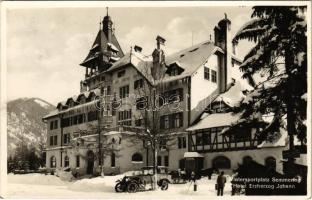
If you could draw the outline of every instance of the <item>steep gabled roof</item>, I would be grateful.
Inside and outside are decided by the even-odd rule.
[[[222,49],[214,45],[214,43],[210,41],[205,41],[203,42],[198,44],[182,50],[166,57],[165,62],[167,66],[168,66],[174,63],[179,63],[179,67],[180,67],[185,70],[179,75],[175,76],[167,76],[164,80],[169,81],[180,79],[191,75],[202,65],[203,65],[208,58],[217,51],[224,53]]]
[[[119,69],[123,67],[123,66],[130,65],[132,66],[146,78],[146,80],[150,82],[152,80],[150,71],[152,64],[151,57],[146,56],[141,53],[133,51],[125,54],[124,56],[114,63],[113,64],[107,71],[108,72],[112,72]]]
[[[102,54],[107,51],[108,43],[107,37],[103,31],[104,30],[99,30],[99,31],[91,48],[87,56],[84,60],[80,65],[84,66],[90,61],[96,58]],[[111,44],[118,49],[117,56],[119,57],[123,57],[124,55],[124,54],[120,46],[114,33],[112,33],[112,39]]]

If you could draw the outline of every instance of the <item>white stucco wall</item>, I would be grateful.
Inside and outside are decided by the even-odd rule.
[[[191,109],[195,108],[198,103],[203,99],[210,95],[212,92],[218,88],[218,84],[217,84],[219,80],[217,80],[217,83],[213,83],[210,76],[210,80],[208,80],[204,79],[204,68],[205,66],[209,68],[211,71],[211,69],[217,71],[217,75],[219,73],[218,70],[218,59],[217,55],[213,54],[209,58],[206,63],[198,68],[196,72],[192,75],[191,80]],[[210,75],[211,77],[211,73],[210,71]]]

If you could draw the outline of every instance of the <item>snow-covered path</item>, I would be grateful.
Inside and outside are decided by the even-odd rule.
[[[59,178],[55,176],[38,174],[16,175],[8,174],[8,185],[7,198],[88,198],[133,199],[133,198],[140,199],[188,199],[193,198],[200,199],[211,196],[216,196],[216,192],[214,188],[216,176],[213,176],[211,181],[206,178],[204,178],[198,181],[198,187],[196,192],[193,191],[193,187],[190,183],[182,184],[170,184],[168,191],[161,191],[160,189],[156,191],[151,191],[132,193],[115,193],[114,188],[116,180],[122,177],[123,175],[99,177],[90,179],[86,179],[70,182],[60,180]],[[225,197],[230,195],[231,187],[229,177],[224,192]]]

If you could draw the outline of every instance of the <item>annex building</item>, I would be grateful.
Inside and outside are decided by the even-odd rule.
[[[109,14],[102,20],[102,25],[86,57],[79,66],[85,68],[85,78],[80,83],[80,89],[76,96],[64,98],[63,102],[58,103],[57,109],[42,118],[47,124],[46,167],[52,170],[59,168],[69,168],[82,174],[98,174],[103,166],[105,174],[116,174],[131,170],[139,169],[144,166],[152,165],[152,152],[148,143],[137,137],[136,132],[142,130],[147,125],[147,121],[144,117],[144,107],[150,103],[147,86],[159,83],[163,85],[162,90],[157,90],[157,95],[161,96],[159,116],[153,123],[157,123],[160,131],[166,132],[174,137],[170,142],[163,141],[158,149],[157,166],[168,166],[170,170],[184,169],[187,165],[196,170],[214,167],[230,172],[245,160],[252,159],[260,163],[274,168],[282,174],[282,151],[288,148],[286,133],[281,130],[280,137],[271,142],[261,142],[257,136],[257,129],[243,130],[239,133],[224,134],[225,129],[239,120],[239,114],[233,114],[233,108],[246,99],[248,92],[253,90],[246,80],[241,79],[241,74],[239,67],[242,61],[235,56],[235,47],[232,43],[231,32],[231,21],[225,17],[215,26],[213,39],[207,35],[207,40],[170,55],[166,55],[162,48],[166,38],[156,37],[155,51],[144,53],[141,47],[135,46],[127,52],[121,48],[112,27],[113,22]]]

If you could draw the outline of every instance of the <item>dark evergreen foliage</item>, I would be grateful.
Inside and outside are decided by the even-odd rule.
[[[268,139],[269,135],[277,133],[281,127],[286,127],[289,137],[291,150],[293,147],[293,135],[297,135],[303,144],[306,139],[306,125],[303,123],[306,119],[306,114],[307,102],[303,97],[307,92],[307,26],[304,13],[307,7],[293,6],[257,6],[253,8],[252,20],[243,27],[236,35],[232,41],[237,44],[239,40],[247,39],[256,43],[254,48],[246,55],[240,68],[244,73],[243,78],[247,78],[252,85],[254,86],[255,90],[248,94],[248,98],[235,111],[244,113],[240,124],[244,127],[249,126],[258,127],[262,129],[261,136],[262,139]],[[263,125],[262,116],[266,114],[273,114],[275,119],[269,124]],[[261,74],[266,80],[264,81],[256,81],[255,76]]]

